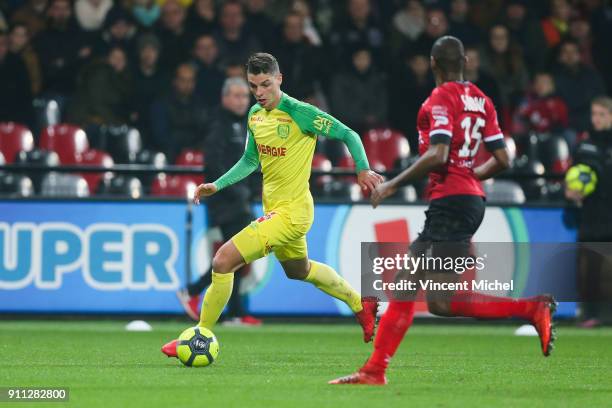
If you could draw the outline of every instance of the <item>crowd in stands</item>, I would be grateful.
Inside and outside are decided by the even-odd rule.
[[[535,154],[542,135],[555,135],[564,140],[570,152],[589,128],[592,99],[612,92],[612,54],[608,43],[612,37],[612,5],[606,0],[480,0],[95,0],[0,0],[0,122],[15,121],[32,129],[37,143],[41,128],[40,101],[54,100],[61,114],[61,122],[74,124],[85,130],[90,141],[100,138],[106,126],[127,126],[139,129],[143,148],[165,153],[169,163],[174,163],[184,149],[202,149],[221,97],[221,88],[226,77],[243,76],[246,57],[256,51],[268,51],[277,57],[284,75],[283,88],[286,93],[324,108],[364,136],[369,129],[392,128],[406,136],[413,154],[417,151],[416,116],[421,104],[435,86],[429,67],[429,53],[434,40],[445,34],[455,35],[464,41],[469,60],[466,66],[466,79],[475,83],[494,100],[504,132],[515,137],[519,153]],[[324,152],[335,166],[343,156],[335,146],[326,146]]]

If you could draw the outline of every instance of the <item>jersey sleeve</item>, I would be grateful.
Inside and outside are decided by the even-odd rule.
[[[295,107],[294,114],[294,118],[303,132],[309,134],[316,135],[320,135],[334,139],[340,140],[345,143],[355,163],[357,172],[369,169],[369,163],[361,139],[357,133],[332,116],[309,104],[302,103]]]
[[[213,183],[217,188],[218,192],[222,189],[240,181],[255,171],[259,165],[259,158],[254,137],[249,129],[247,132],[247,136],[245,146],[245,150],[242,156],[237,163]]]
[[[428,109],[424,110],[430,124],[429,137],[430,145],[439,144],[445,144],[450,145],[453,133],[454,118],[453,111],[454,107],[450,98],[445,92],[437,91],[432,94],[428,102]]]
[[[499,126],[496,109],[490,99],[487,97],[486,106],[486,120],[483,135],[483,140],[488,151],[492,151],[505,148],[504,136]]]

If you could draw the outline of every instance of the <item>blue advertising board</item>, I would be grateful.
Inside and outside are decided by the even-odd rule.
[[[0,312],[97,313],[182,313],[175,294],[186,282],[186,223],[188,207],[185,202],[123,201],[8,201],[0,201],[0,246],[3,256],[0,266]],[[359,287],[359,258],[360,242],[391,241],[401,239],[414,239],[424,220],[424,205],[387,205],[373,211],[370,206],[320,204],[315,207],[315,221],[308,235],[309,257],[328,263],[355,286]],[[346,306],[308,284],[287,279],[275,258],[271,256],[254,263],[248,277],[243,280],[242,292],[249,292],[249,308],[252,313],[283,315],[349,315],[350,311]],[[490,207],[476,239],[489,242],[492,238],[508,242],[574,242],[576,233],[562,224],[562,209],[510,208]],[[190,262],[193,279],[205,272],[210,264],[212,240],[208,228],[205,206],[193,207],[193,233]],[[526,279],[536,279],[542,265],[538,265],[537,257],[532,257],[533,266],[529,266]],[[575,314],[574,304],[565,304],[562,312],[567,315]],[[574,281],[569,279],[566,290],[574,290]],[[254,214],[261,215],[261,206],[255,205]]]

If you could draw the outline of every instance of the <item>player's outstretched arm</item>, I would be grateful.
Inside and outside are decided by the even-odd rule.
[[[298,102],[294,107],[294,111],[295,117],[301,129],[306,133],[320,135],[342,141],[347,147],[354,161],[358,177],[358,183],[363,190],[368,190],[373,191],[375,187],[383,181],[383,177],[370,169],[369,164],[364,147],[358,134],[340,121],[332,116],[309,104]]]
[[[449,150],[449,145],[445,143],[432,144],[427,151],[414,163],[394,178],[377,186],[371,196],[371,203],[374,209],[386,198],[394,194],[398,188],[408,183],[419,180],[424,177],[430,172],[438,167],[443,165],[448,160]]]
[[[249,175],[257,169],[259,165],[259,160],[256,146],[254,138],[249,130],[245,150],[239,161],[231,168],[214,182],[202,184],[198,186],[194,194],[194,203],[199,205],[200,197],[210,196],[226,187],[227,187],[240,181]]]
[[[511,166],[511,161],[510,154],[505,144],[504,146],[491,151],[492,157],[484,163],[474,169],[474,173],[478,179],[482,181],[492,177],[497,174],[507,169]]]

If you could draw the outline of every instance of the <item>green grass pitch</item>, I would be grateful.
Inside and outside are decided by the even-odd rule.
[[[66,386],[70,388],[69,403],[0,404],[0,408],[8,406],[111,408],[118,407],[206,407],[217,408],[240,407],[489,407],[521,407],[610,406],[612,399],[612,329],[585,331],[561,326],[556,349],[552,357],[542,358],[536,338],[512,336],[514,326],[414,324],[393,362],[388,377],[391,385],[380,387],[326,385],[327,380],[353,372],[367,357],[371,346],[362,343],[357,325],[268,324],[260,328],[215,328],[221,347],[218,362],[207,368],[188,368],[160,353],[160,346],[181,332],[189,323],[152,321],[154,331],[145,333],[125,332],[121,321],[91,321],[75,322],[53,321],[0,321],[0,386]]]

